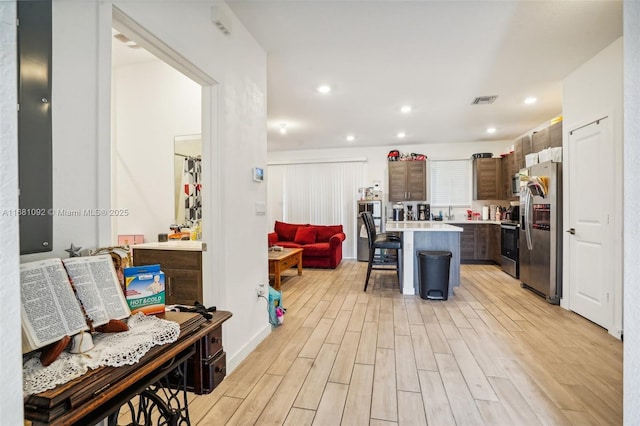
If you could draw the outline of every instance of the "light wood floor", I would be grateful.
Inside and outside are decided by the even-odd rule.
[[[462,285],[448,301],[424,301],[417,296],[404,296],[399,293],[394,273],[374,272],[367,293],[362,292],[367,263],[344,260],[337,270],[306,269],[299,278],[294,270],[286,272],[283,279],[283,304],[287,309],[284,324],[276,329],[210,395],[192,396],[190,407],[192,424],[199,425],[402,425],[564,425],[622,425],[622,343],[582,317],[546,303],[543,299],[520,287],[519,283],[494,266],[462,265]]]

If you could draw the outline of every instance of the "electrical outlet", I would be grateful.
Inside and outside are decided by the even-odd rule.
[[[263,284],[259,284],[257,288],[257,293],[258,297],[266,297],[266,286]]]

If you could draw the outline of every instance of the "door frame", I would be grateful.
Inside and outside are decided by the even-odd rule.
[[[611,291],[611,301],[608,314],[609,322],[607,329],[608,333],[619,339],[622,335],[622,306],[623,302],[622,281],[622,272],[623,268],[622,257],[622,152],[617,142],[616,126],[617,120],[612,111],[601,111],[600,113],[591,115],[590,117],[567,124],[563,124],[563,203],[563,227],[565,231],[570,228],[569,218],[571,214],[570,191],[571,186],[569,170],[572,166],[570,158],[571,148],[569,141],[570,133],[604,118],[610,119],[609,130],[612,143],[612,170],[614,186],[612,213],[610,219],[611,228],[613,232],[611,245],[613,249],[612,257],[613,281]],[[570,310],[571,302],[571,294],[570,247],[571,241],[570,236],[567,232],[563,232],[563,285],[562,297],[560,305],[565,309]],[[615,243],[620,238],[620,244]]]
[[[114,5],[105,3],[100,9],[101,18],[109,21],[109,35],[101,39],[103,47],[111,52],[111,27],[125,34],[145,49],[166,63],[201,86],[201,123],[202,157],[203,168],[202,173],[202,196],[203,200],[202,217],[204,225],[202,238],[203,244],[202,283],[220,283],[225,275],[225,253],[218,244],[206,244],[207,241],[218,241],[224,239],[224,229],[220,209],[214,206],[221,206],[221,159],[219,143],[219,130],[220,92],[219,83],[207,73]],[[203,303],[209,305],[215,303],[224,305],[226,298],[226,285],[203,285]],[[108,113],[99,115],[111,118],[111,100],[106,92],[104,97],[110,101],[104,106]],[[107,60],[102,54],[101,59],[110,61],[99,68],[111,70],[110,53]],[[110,241],[111,225],[106,228],[110,231],[104,237]],[[111,157],[111,140],[107,144]],[[110,129],[110,123],[105,123],[105,127]]]

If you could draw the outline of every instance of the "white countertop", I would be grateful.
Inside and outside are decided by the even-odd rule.
[[[440,221],[405,221],[401,222],[387,221],[385,227],[386,232],[422,231],[435,232],[463,232],[463,228],[451,225],[451,224]]]
[[[132,248],[137,249],[145,249],[168,250],[173,250],[196,251],[202,251],[202,241],[198,241],[176,240],[177,241],[158,242],[154,242],[138,244],[131,246]]]
[[[431,221],[398,221],[388,220],[384,223],[389,224],[407,224],[424,223],[447,224],[493,224],[500,225],[502,221],[490,220],[466,220],[459,219],[461,220],[453,219],[455,220]]]

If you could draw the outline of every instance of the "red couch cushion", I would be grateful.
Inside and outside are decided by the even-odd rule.
[[[317,232],[316,227],[311,226],[307,227],[299,227],[296,232],[294,240],[295,243],[303,245],[308,244],[312,244],[316,242],[316,234]]]
[[[343,225],[316,225],[314,226],[317,230],[316,241],[319,242],[328,242],[331,237],[332,236],[338,233],[343,233]]]
[[[275,221],[274,230],[278,235],[278,241],[294,241],[296,233],[298,228],[301,227],[308,226],[305,224],[292,224],[283,222]]]
[[[329,255],[330,251],[330,247],[328,243],[324,242],[315,242],[317,243],[305,245],[303,248],[303,257],[325,257]]]

